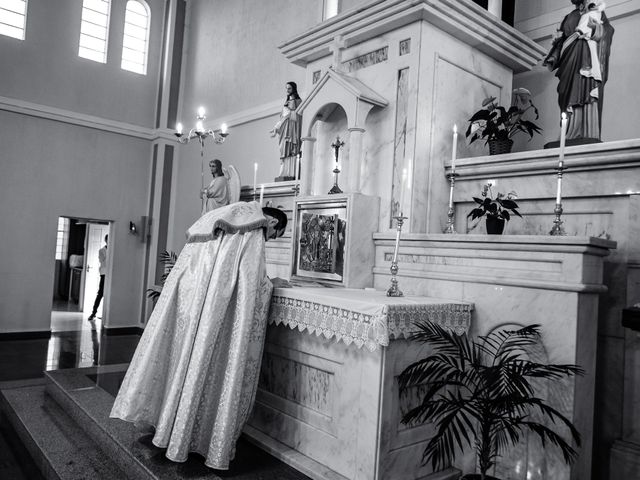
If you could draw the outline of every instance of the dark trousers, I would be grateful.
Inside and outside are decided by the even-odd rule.
[[[93,307],[92,311],[91,316],[95,316],[98,308],[103,297],[104,287],[105,275],[100,275],[100,278],[99,287]]]

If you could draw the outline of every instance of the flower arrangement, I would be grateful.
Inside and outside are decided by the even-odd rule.
[[[508,109],[496,103],[496,97],[487,97],[482,104],[482,108],[473,114],[469,120],[469,124],[466,134],[470,144],[479,139],[486,138],[486,143],[496,140],[509,141],[516,133],[521,132],[527,133],[531,139],[535,133],[541,133],[542,129],[533,122],[523,118],[526,112],[530,110],[534,112],[536,121],[539,117],[539,113],[532,101],[530,91],[524,88],[518,88],[513,90],[511,107]]]

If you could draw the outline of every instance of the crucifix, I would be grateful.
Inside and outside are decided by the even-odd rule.
[[[335,71],[338,72],[342,71],[342,50],[346,47],[346,43],[344,40],[342,35],[337,35],[334,39],[329,48],[333,56],[331,68]]]

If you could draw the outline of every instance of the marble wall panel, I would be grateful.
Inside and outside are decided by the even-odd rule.
[[[407,206],[399,204],[406,198],[406,185],[409,179],[407,178],[408,172],[407,155],[407,139],[408,109],[409,93],[408,89],[409,75],[409,69],[405,68],[398,71],[398,79],[396,97],[396,101],[393,166],[392,193],[390,220],[389,228],[393,228],[395,224],[392,217],[400,215],[401,212],[408,212]],[[403,178],[403,171],[406,172]],[[401,192],[405,190],[404,194]]]

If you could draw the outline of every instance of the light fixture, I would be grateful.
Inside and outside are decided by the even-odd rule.
[[[218,130],[207,129],[204,125],[206,118],[204,107],[200,106],[197,111],[196,116],[196,125],[189,130],[188,134],[183,134],[183,125],[177,122],[175,135],[180,143],[185,144],[196,138],[200,145],[201,167],[201,192],[203,191],[205,187],[204,174],[204,147],[206,138],[211,138],[215,144],[219,144],[223,143],[229,134],[227,125],[223,123]],[[201,193],[203,212],[206,204],[206,199],[205,195]]]

